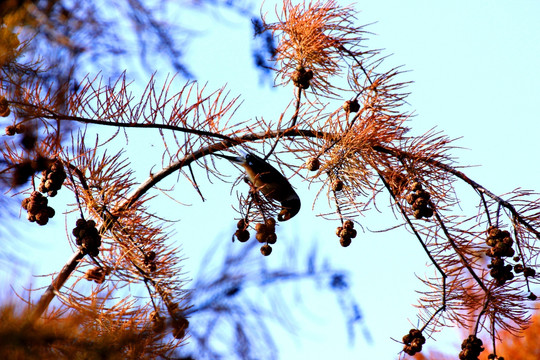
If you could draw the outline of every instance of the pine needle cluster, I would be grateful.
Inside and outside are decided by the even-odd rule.
[[[30,196],[52,197],[49,187],[41,189],[34,180],[41,174],[62,170],[65,175],[53,191],[72,193],[74,205],[64,211],[77,215],[80,220],[69,225],[69,241],[76,251],[35,304],[31,304],[25,324],[19,324],[9,308],[3,309],[0,331],[15,342],[33,344],[25,349],[10,349],[15,353],[48,347],[48,353],[67,352],[73,346],[98,356],[103,351],[125,357],[164,356],[182,345],[189,333],[189,301],[180,250],[171,244],[172,235],[165,219],[151,210],[151,190],[171,175],[183,177],[204,199],[195,174],[204,173],[211,180],[222,181],[229,175],[212,154],[252,152],[282,171],[296,188],[309,184],[318,188],[317,202],[327,202],[333,210],[321,216],[336,223],[342,247],[362,240],[354,225],[361,225],[357,216],[380,201],[387,201],[398,219],[421,245],[437,274],[420,280],[429,288],[419,298],[421,324],[404,343],[404,352],[420,352],[425,341],[441,327],[451,323],[467,329],[472,339],[484,331],[492,338],[494,348],[500,332],[517,334],[529,325],[528,311],[536,297],[530,288],[538,283],[536,273],[540,234],[540,202],[536,193],[518,190],[503,196],[496,195],[458,169],[451,155],[453,140],[432,131],[415,137],[409,134],[410,113],[404,111],[408,84],[399,68],[384,69],[384,57],[379,51],[365,48],[365,27],[356,25],[356,12],[333,1],[294,4],[285,0],[274,23],[263,17],[261,32],[270,32],[276,42],[275,84],[292,91],[294,109],[286,108],[271,122],[257,116],[250,120],[236,119],[237,98],[230,98],[225,87],[213,92],[193,81],[180,86],[174,77],[161,82],[152,77],[137,97],[124,73],[112,80],[89,76],[79,81],[52,86],[38,63],[23,63],[20,56],[33,41],[20,42],[14,25],[32,16],[32,12],[9,16],[0,32],[1,47],[0,112],[7,129],[0,148],[2,159],[1,179],[10,190]],[[277,237],[274,218],[281,207],[251,182],[248,191],[238,180],[233,186],[239,191],[237,240],[250,241],[250,233],[257,233],[263,254],[269,255]],[[111,151],[108,144],[124,135],[127,139],[135,129],[142,129],[163,139],[162,168],[153,172],[143,181],[137,181],[132,165],[122,152]],[[468,212],[458,207],[461,195],[454,184],[465,183],[478,201],[478,208]],[[130,288],[144,288],[145,296],[118,296]],[[115,129],[105,138],[91,132],[93,128]],[[55,332],[53,341],[42,343],[48,333]],[[63,314],[75,313],[67,323],[61,321]],[[55,297],[61,302],[56,308],[49,305]]]

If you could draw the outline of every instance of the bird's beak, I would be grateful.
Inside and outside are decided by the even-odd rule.
[[[245,164],[246,161],[244,157],[238,156],[238,157],[220,154],[219,153],[215,153],[211,155],[214,155],[223,158],[224,158],[234,163],[240,164],[241,165]]]

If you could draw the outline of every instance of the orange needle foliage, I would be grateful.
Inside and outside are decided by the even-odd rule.
[[[18,27],[35,27],[35,7],[31,1],[20,6],[24,14],[6,16],[0,34],[4,54],[0,58],[0,115],[7,121],[0,149],[2,164],[0,175],[6,187],[27,197],[22,204],[29,220],[43,226],[56,213],[48,201],[59,191],[68,191],[74,201],[64,212],[81,217],[69,225],[67,244],[76,250],[31,309],[28,322],[37,324],[58,321],[65,314],[95,315],[76,326],[92,328],[96,338],[127,327],[148,342],[149,356],[164,356],[184,345],[189,331],[189,295],[177,238],[170,230],[167,211],[151,208],[152,191],[171,174],[177,178],[176,187],[192,187],[204,198],[196,178],[203,175],[211,181],[225,181],[229,175],[212,155],[221,152],[252,152],[290,176],[291,185],[317,187],[317,200],[330,204],[333,210],[320,216],[335,222],[340,245],[347,247],[354,240],[360,212],[385,202],[423,248],[436,274],[421,279],[425,287],[419,298],[419,326],[403,336],[403,351],[411,356],[419,352],[430,335],[446,324],[459,325],[469,334],[461,358],[474,360],[481,349],[478,339],[482,333],[494,340],[516,335],[532,323],[528,313],[536,296],[530,289],[539,282],[536,271],[540,248],[540,201],[536,193],[518,190],[500,197],[458,170],[451,154],[453,140],[431,131],[415,137],[409,134],[410,113],[404,111],[407,83],[398,69],[384,69],[381,52],[364,48],[364,27],[355,25],[355,11],[331,1],[294,4],[287,0],[276,10],[277,22],[270,22],[266,16],[262,27],[277,40],[275,76],[277,85],[292,87],[291,108],[278,109],[272,121],[255,115],[250,119],[236,119],[237,98],[230,98],[224,87],[212,92],[193,81],[180,86],[173,77],[159,83],[153,76],[136,92],[124,73],[113,80],[89,76],[81,80],[51,84],[38,63],[19,62],[26,45],[18,43]],[[280,206],[251,182],[246,192],[239,189],[236,239],[245,242],[255,230],[264,255],[269,255],[277,238],[274,219]],[[162,141],[161,170],[152,165],[144,175],[139,175],[124,154],[117,150],[137,128]],[[478,200],[478,207],[461,209],[459,200],[472,195]],[[63,36],[55,37],[54,27],[48,27],[53,38],[74,52],[78,48]],[[468,186],[469,193],[457,193],[457,181]],[[105,136],[95,129],[114,129]],[[60,305],[49,307],[55,297]],[[93,280],[91,288],[80,285]]]
[[[534,360],[540,359],[540,342],[537,340],[540,339],[540,312],[537,308],[531,319],[531,325],[517,336],[511,333],[503,332],[499,334],[501,341],[497,347],[498,359],[505,359]],[[455,355],[446,354],[436,351],[427,351],[429,352],[416,354],[413,359],[422,360],[429,360],[431,359],[446,360],[456,359]],[[480,360],[498,360],[486,352],[479,357]]]

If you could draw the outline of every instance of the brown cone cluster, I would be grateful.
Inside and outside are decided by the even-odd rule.
[[[411,356],[415,355],[416,353],[421,352],[423,344],[427,341],[426,340],[421,331],[417,329],[411,329],[408,334],[404,335],[402,339],[404,346],[403,351],[407,354]]]
[[[523,273],[525,277],[533,277],[536,275],[536,271],[532,268],[530,267],[524,266],[521,264],[516,264],[514,267],[514,271],[516,274],[521,273]]]
[[[487,231],[488,236],[486,240],[486,244],[491,247],[486,252],[487,256],[491,257],[491,262],[487,267],[491,269],[490,274],[495,280],[497,286],[501,286],[514,278],[514,274],[512,271],[512,266],[509,264],[505,264],[503,257],[509,257],[513,256],[515,252],[512,247],[514,242],[508,231],[500,229],[494,226],[490,226]]]
[[[85,253],[95,257],[99,254],[99,248],[101,245],[101,237],[96,227],[96,223],[92,220],[87,221],[83,219],[78,219],[75,227],[72,232],[76,239],[76,243],[81,249]]]
[[[423,190],[421,182],[413,182],[410,187],[411,191],[406,198],[407,203],[412,206],[414,213],[414,217],[417,219],[426,218],[430,218],[434,213],[430,200],[430,195],[427,191]]]
[[[156,253],[153,251],[148,251],[144,256],[144,264],[149,271],[152,272],[156,271],[157,269],[156,257]]]
[[[313,76],[313,71],[311,70],[306,70],[302,65],[298,65],[295,70],[291,76],[292,82],[293,80],[294,85],[302,89],[308,89],[310,86],[310,81],[312,80]]]
[[[29,221],[37,223],[42,226],[47,224],[50,218],[51,218],[55,215],[55,211],[52,207],[48,206],[48,199],[39,192],[34,190],[30,196],[22,201],[22,206],[28,213],[27,217]]]
[[[89,281],[93,281],[99,284],[103,283],[105,279],[106,275],[108,275],[109,271],[102,267],[95,267],[86,271],[84,277],[86,279]]]
[[[51,163],[49,167],[42,172],[41,182],[39,186],[39,191],[47,194],[52,197],[56,196],[57,192],[61,187],[63,183],[66,178],[66,173],[65,173],[63,165],[61,161],[58,159]]]
[[[504,260],[500,257],[493,257],[490,264],[487,265],[490,270],[490,274],[495,280],[497,286],[502,286],[508,281],[512,280],[514,278],[514,274],[512,272],[512,267],[509,263],[505,265]]]
[[[474,335],[469,335],[467,339],[464,340],[461,346],[462,350],[459,355],[459,360],[478,360],[480,353],[484,350],[482,341]]]
[[[237,229],[234,235],[240,242],[244,242],[248,241],[250,237],[250,233],[247,229],[248,225],[248,222],[244,219],[240,219],[237,224]]]
[[[357,232],[354,228],[354,223],[350,220],[346,220],[343,224],[343,226],[338,227],[336,230],[336,234],[340,239],[340,244],[344,247],[348,247],[351,243],[353,238],[357,237]]]
[[[487,235],[486,244],[490,247],[485,254],[491,258],[491,263],[487,265],[490,270],[490,274],[496,282],[496,286],[501,286],[515,277],[515,274],[522,274],[526,277],[533,277],[537,274],[533,268],[525,266],[521,264],[517,264],[513,266],[509,264],[505,264],[505,258],[514,256],[515,252],[513,248],[514,241],[508,231],[502,230],[495,226],[490,226],[487,230]],[[519,261],[520,257],[517,256],[512,260]],[[535,295],[531,293],[530,297],[534,299]]]
[[[174,316],[172,320],[172,332],[174,337],[179,340],[183,339],[189,326],[189,322],[185,317],[181,316]]]
[[[26,127],[25,125],[21,123],[22,124],[12,125],[8,125],[5,129],[5,134],[9,136],[13,136],[16,134],[22,134],[26,132]]]
[[[501,230],[494,226],[490,226],[487,231],[488,236],[486,240],[486,244],[491,247],[486,251],[486,255],[490,257],[510,257],[514,256],[515,252],[512,247],[514,242],[511,237],[509,232],[505,230]]]
[[[256,239],[261,243],[266,243],[261,248],[261,253],[265,256],[271,255],[272,249],[270,244],[275,244],[277,239],[277,234],[276,236],[275,230],[276,220],[273,218],[269,218],[263,223],[258,223],[255,225],[256,235]]]

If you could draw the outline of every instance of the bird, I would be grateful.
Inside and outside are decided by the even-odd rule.
[[[245,169],[247,177],[250,183],[268,199],[278,201],[281,205],[282,209],[278,215],[278,221],[285,221],[290,219],[296,215],[299,211],[301,206],[301,202],[299,197],[285,176],[277,170],[265,160],[254,154],[249,152],[242,156],[235,157],[216,153],[212,154],[227,159],[232,162],[241,165]]]

